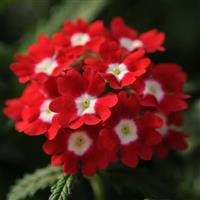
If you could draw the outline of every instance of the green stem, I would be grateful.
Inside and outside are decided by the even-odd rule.
[[[87,177],[90,183],[93,190],[95,200],[106,200],[106,195],[105,188],[102,178],[101,179],[100,175],[96,174],[95,176],[91,177]]]

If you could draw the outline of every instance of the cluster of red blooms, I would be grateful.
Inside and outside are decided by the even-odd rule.
[[[98,169],[105,169],[110,163],[121,161],[124,165],[135,168],[141,160],[150,160],[154,153],[160,158],[165,156],[171,150],[182,150],[187,147],[186,136],[180,128],[182,122],[180,112],[188,107],[185,100],[189,96],[183,93],[183,85],[186,79],[186,75],[177,64],[169,63],[154,64],[146,55],[159,51],[164,51],[163,43],[165,38],[165,34],[154,29],[143,33],[139,34],[132,28],[125,24],[122,18],[118,17],[112,20],[110,29],[106,28],[101,20],[90,24],[80,19],[74,24],[67,20],[61,31],[49,38],[44,35],[39,36],[38,43],[30,46],[26,55],[16,55],[17,62],[11,65],[11,69],[18,77],[21,83],[28,83],[21,97],[7,101],[4,113],[16,122],[16,129],[28,135],[35,136],[44,134],[47,139],[43,147],[44,151],[51,156],[52,165],[63,165],[64,172],[71,174],[81,172],[86,175],[94,175]]]

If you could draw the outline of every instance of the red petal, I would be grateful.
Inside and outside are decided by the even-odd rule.
[[[91,176],[95,175],[97,169],[96,162],[95,164],[94,160],[90,161],[85,162],[82,168],[82,171],[85,176]]]
[[[37,120],[31,123],[29,123],[24,131],[24,133],[31,136],[35,136],[40,135],[46,133],[50,125],[50,124],[43,122],[39,119],[37,119]]]
[[[98,99],[96,105],[99,105],[97,106],[101,105],[109,107],[112,107],[117,104],[118,99],[116,94],[112,93],[107,93],[107,94],[103,96]]]
[[[148,112],[145,112],[143,116],[138,120],[138,123],[141,129],[145,129],[160,128],[163,124],[163,122],[161,118],[152,112],[146,111]]]
[[[137,156],[134,151],[127,147],[124,147],[122,151],[122,155],[121,159],[122,163],[123,163],[128,166],[131,167],[135,168],[138,164],[139,161],[138,160]]]
[[[65,154],[61,154],[59,155],[53,155],[51,158],[51,164],[54,165],[60,165],[64,163],[65,158]]]
[[[145,53],[145,51],[143,50],[138,50],[134,52],[127,56],[123,62],[127,67],[128,65],[128,67],[133,65],[137,60],[143,58]]]
[[[97,113],[100,117],[102,121],[106,121],[110,116],[111,115],[111,111],[106,107],[102,106],[96,106],[96,108],[95,108]]]
[[[151,30],[140,35],[139,39],[143,42],[145,49],[146,47],[147,52],[153,53],[154,52],[157,50],[163,51],[165,49],[160,45],[162,45],[165,39],[165,34],[163,32],[159,32],[155,29]]]
[[[79,118],[75,120],[70,122],[69,127],[72,129],[77,129],[81,127],[84,123],[83,117],[79,117]]]
[[[152,157],[152,152],[153,154],[152,150],[153,149],[149,147],[144,145],[145,144],[141,144],[141,146],[140,144],[137,150],[137,153],[140,157],[141,159],[146,160],[150,160]]]
[[[189,106],[188,105],[183,99],[181,94],[171,94],[173,95],[166,94],[162,102],[161,103],[159,108],[165,113],[172,112],[180,111],[185,109]]]
[[[58,78],[58,88],[59,92],[63,95],[69,95],[75,97],[79,96],[83,93],[84,89],[84,83],[83,79],[81,75],[78,71],[74,70],[69,70],[66,75],[67,76]]]
[[[121,82],[121,86],[124,87],[129,85],[133,83],[136,79],[136,77],[134,73],[130,72],[129,72],[127,73],[126,73]]]
[[[100,148],[103,148],[113,152],[116,152],[119,146],[119,141],[117,137],[115,135],[110,129],[105,128],[101,130],[98,137],[98,140]]]
[[[149,146],[155,145],[161,142],[162,141],[162,137],[158,132],[151,130],[147,130],[145,134],[143,135],[144,143]]]
[[[82,116],[83,118],[84,124],[90,125],[94,125],[99,123],[101,121],[100,118],[97,117],[96,114],[86,114]]]
[[[54,117],[53,117],[50,128],[48,129],[47,136],[49,140],[50,140],[54,139],[58,132],[58,131],[61,127],[58,121],[58,115]]]
[[[132,39],[136,38],[137,34],[137,32],[132,28],[125,24],[122,18],[121,17],[117,17],[113,19],[111,23],[111,30],[115,38],[120,39],[122,37],[127,37],[131,39]]]
[[[91,95],[95,96],[99,96],[104,90],[105,86],[105,82],[103,78],[98,74],[95,72],[90,70],[86,70],[84,73],[84,78],[86,78],[88,82],[87,89],[87,93],[89,93]]]

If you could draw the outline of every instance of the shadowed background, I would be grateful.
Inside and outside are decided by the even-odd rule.
[[[189,147],[188,151],[184,153],[186,162],[186,173],[182,175],[183,179],[182,189],[183,195],[190,197],[189,199],[200,199],[200,111],[200,41],[199,37],[200,33],[200,0],[156,0],[152,1],[144,0],[0,0],[0,65],[1,69],[0,76],[0,109],[2,110],[4,106],[4,101],[9,98],[13,98],[19,96],[23,88],[17,81],[16,77],[12,73],[9,68],[9,64],[13,61],[13,54],[17,52],[25,52],[26,47],[33,42],[40,33],[44,33],[50,35],[59,29],[66,18],[74,20],[78,17],[82,17],[90,21],[97,19],[103,19],[108,26],[113,16],[122,16],[128,24],[136,28],[141,32],[152,28],[156,28],[166,33],[166,39],[165,46],[167,50],[165,53],[157,53],[152,57],[155,62],[175,62],[181,65],[188,74],[188,81],[185,88],[187,92],[193,96],[189,101],[190,105],[190,109],[184,112],[185,118],[185,128],[191,136],[189,142]],[[9,188],[14,182],[14,180],[20,177],[25,173],[31,172],[36,168],[45,166],[49,161],[49,157],[42,152],[41,147],[44,137],[31,138],[27,136],[16,132],[13,127],[14,123],[4,116],[1,111],[0,116],[0,123],[1,127],[0,136],[0,199],[4,200]],[[172,153],[165,162],[176,167],[179,166],[179,156]],[[49,192],[47,190],[37,194],[33,199],[41,200],[48,198]],[[92,199],[91,195],[89,195],[90,190],[86,182],[87,200]],[[131,196],[127,195],[126,199],[134,199]],[[114,194],[109,195],[120,200],[120,197],[116,198]]]

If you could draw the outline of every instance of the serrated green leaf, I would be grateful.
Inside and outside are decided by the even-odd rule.
[[[33,174],[29,174],[25,175],[22,179],[18,180],[14,186],[12,186],[10,192],[8,193],[7,200],[22,200],[28,197],[30,197],[34,195],[37,191],[52,186],[63,174],[63,172],[60,167],[48,166],[47,167],[40,169],[36,170]]]
[[[65,175],[61,178],[60,178],[54,186],[52,186],[51,191],[52,193],[50,197],[49,196],[49,200],[68,200],[68,199],[71,195],[71,191],[76,178],[75,177],[74,175],[68,176],[69,175]]]

